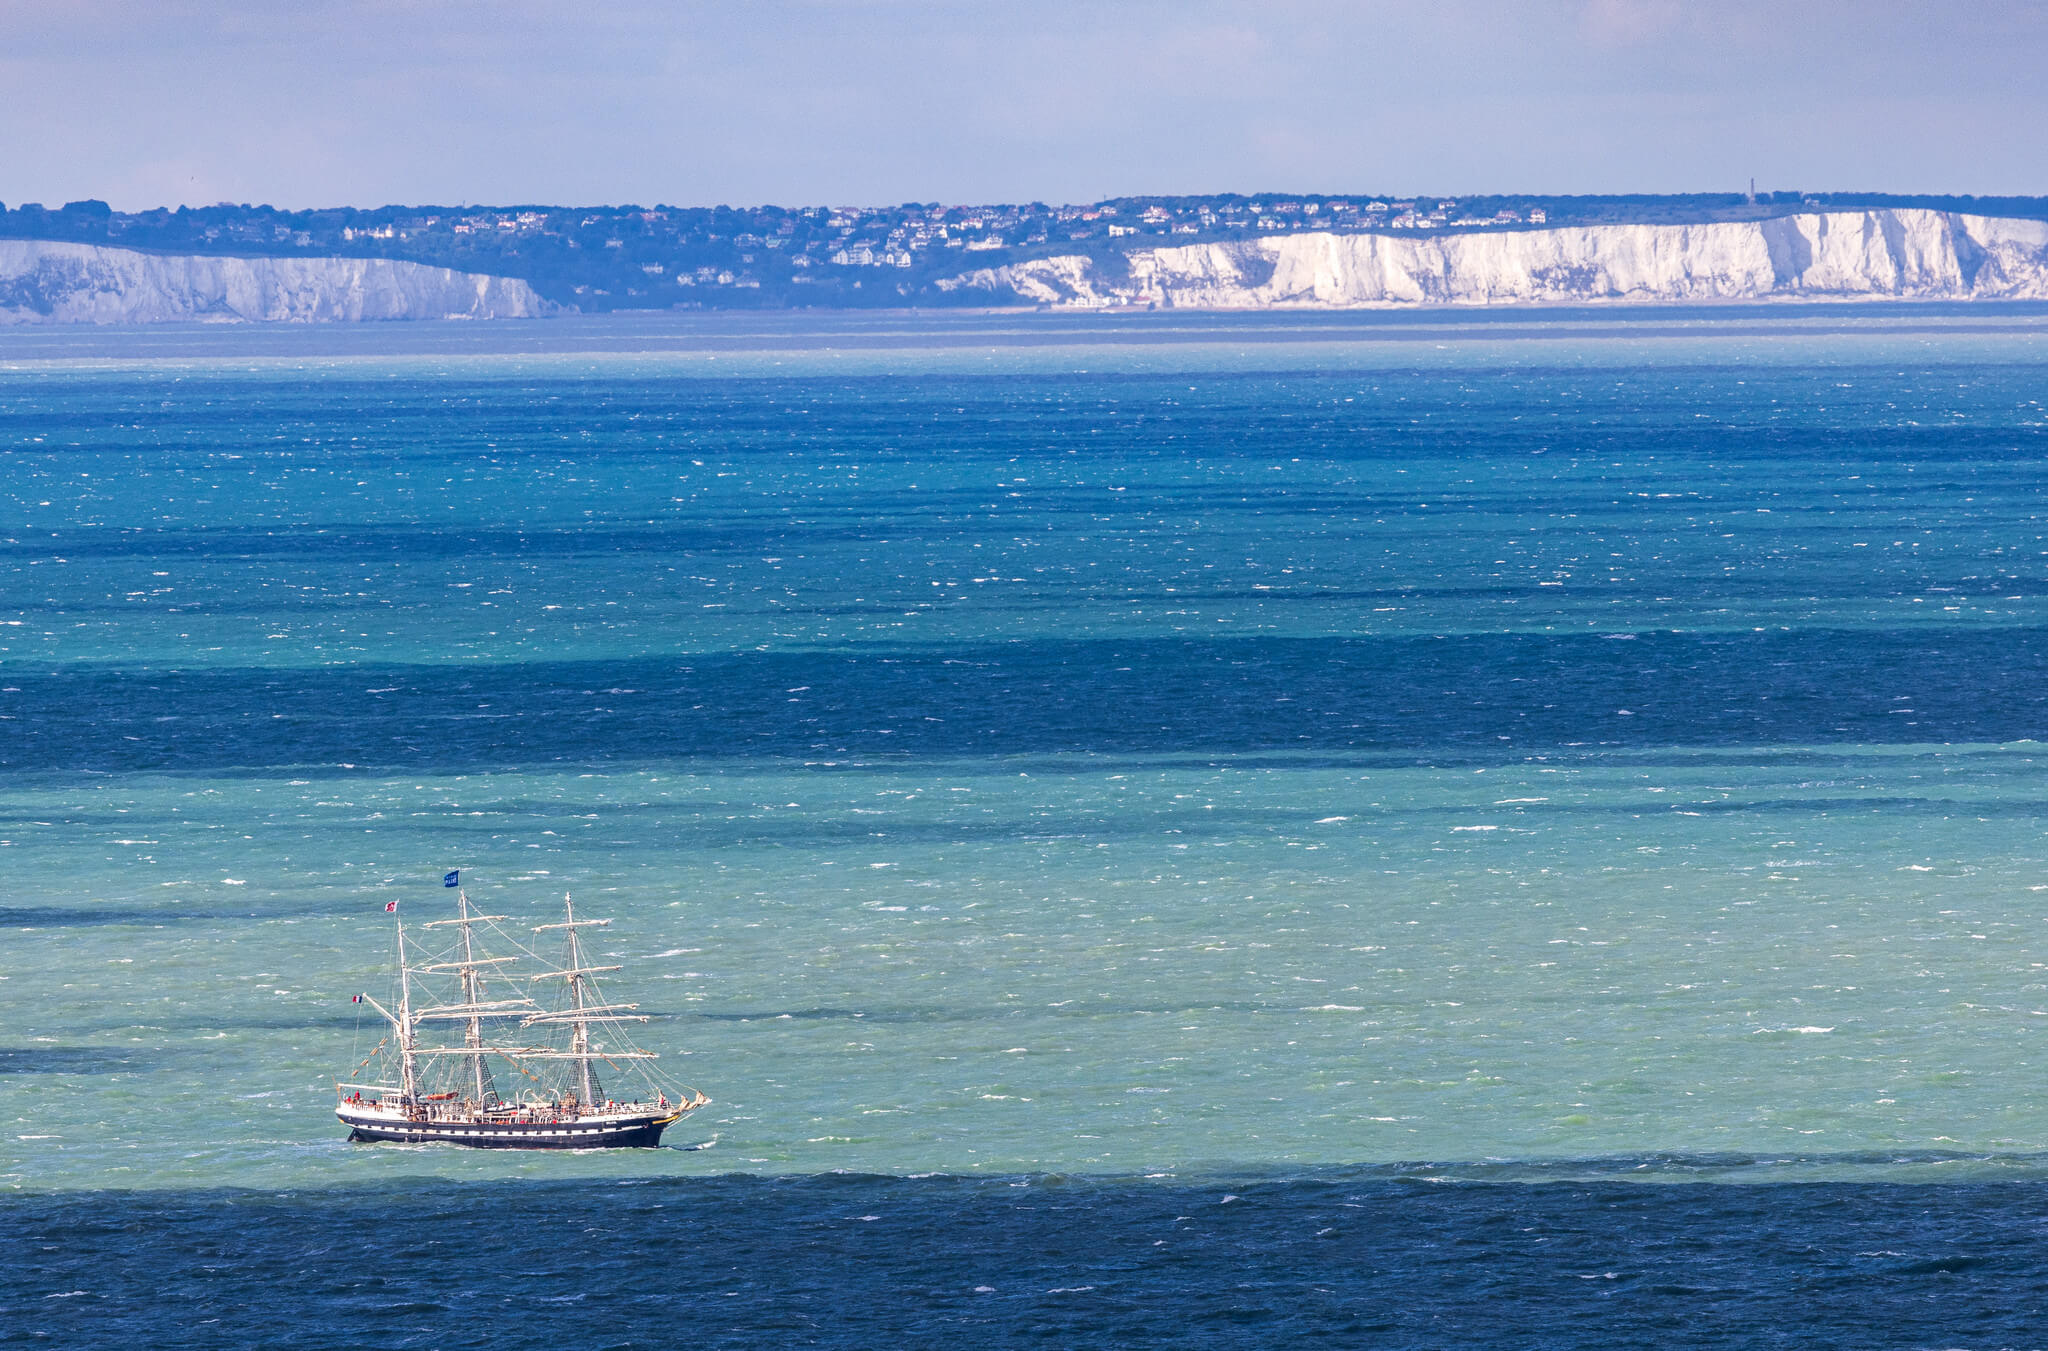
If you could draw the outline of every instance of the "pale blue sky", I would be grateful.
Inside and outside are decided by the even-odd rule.
[[[0,201],[106,198],[119,208],[243,199],[291,207],[398,202],[882,203],[903,201],[1082,200],[1128,193],[1246,191],[1446,193],[1734,190],[1754,174],[1763,188],[2048,194],[2048,4],[2018,0],[1439,0],[1432,4],[1353,0],[1034,0],[756,0],[593,3],[481,0],[0,0]]]

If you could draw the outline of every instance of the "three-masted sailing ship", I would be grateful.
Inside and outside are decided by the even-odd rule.
[[[664,1129],[709,1100],[699,1092],[669,1082],[654,1069],[655,1054],[633,1045],[625,1024],[647,1021],[634,1004],[606,1003],[593,978],[622,968],[589,964],[582,934],[611,920],[578,918],[566,895],[564,921],[533,926],[534,933],[559,933],[566,942],[562,966],[522,975],[521,960],[552,966],[499,926],[508,917],[478,913],[468,900],[457,870],[444,880],[457,890],[457,916],[419,926],[439,933],[424,942],[398,922],[395,1011],[366,994],[356,996],[386,1018],[391,1031],[355,1072],[380,1064],[381,1082],[337,1082],[337,1115],[355,1140],[453,1144],[478,1147],[576,1149],[657,1146]],[[480,929],[516,954],[491,955],[479,940]],[[537,987],[558,996],[542,1000],[527,991]]]

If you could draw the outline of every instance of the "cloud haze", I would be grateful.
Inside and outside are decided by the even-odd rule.
[[[1089,199],[1117,193],[1230,191],[1621,192],[1778,187],[1996,193],[2048,193],[2038,129],[2048,118],[2048,6],[2008,0],[1953,7],[1911,0],[1440,0],[1428,5],[1378,0],[1151,0],[986,4],[963,0],[782,0],[591,4],[304,0],[292,5],[80,0],[61,5],[0,0],[0,117],[9,130],[0,201],[106,198],[122,209],[232,199],[297,207],[401,201],[779,203]]]

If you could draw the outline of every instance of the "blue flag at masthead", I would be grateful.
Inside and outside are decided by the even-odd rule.
[[[444,887],[454,888],[459,886],[459,876],[460,870],[448,871],[444,876]]]

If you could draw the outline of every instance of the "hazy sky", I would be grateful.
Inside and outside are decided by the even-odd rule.
[[[541,0],[0,0],[0,202],[103,197],[122,209],[231,200],[299,207],[396,202],[782,204],[1092,199],[1129,193],[1244,191],[1435,193],[1735,190],[1754,175],[1762,188],[2048,194],[2048,4],[2037,0],[1222,0],[760,0],[546,3]]]

